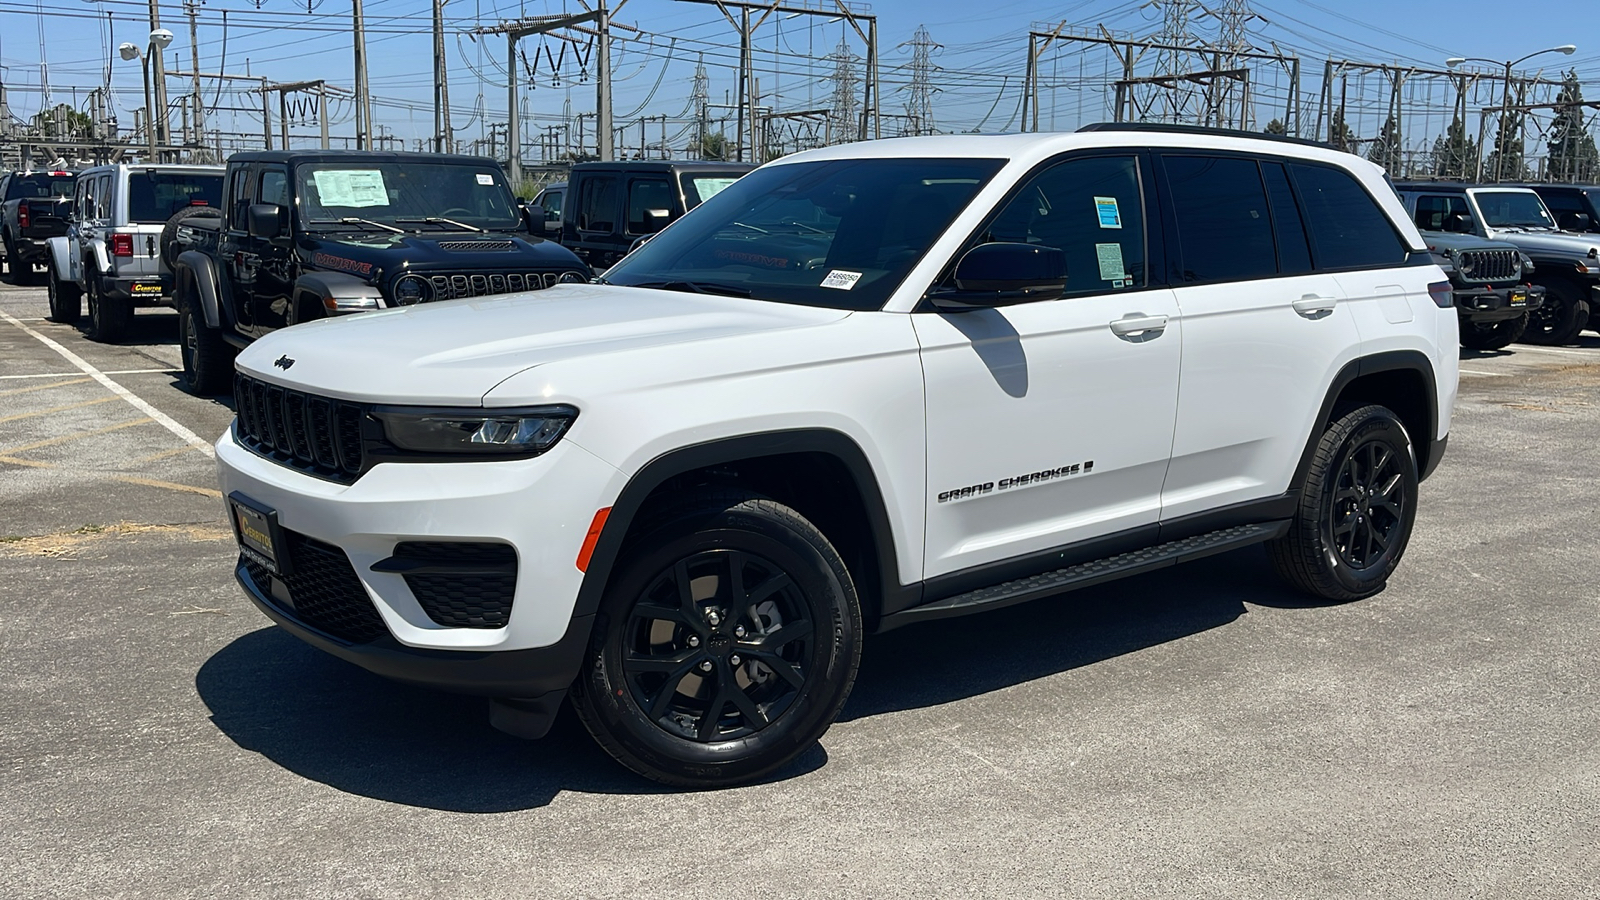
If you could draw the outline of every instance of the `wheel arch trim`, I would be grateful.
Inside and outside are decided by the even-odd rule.
[[[186,276],[193,279],[200,297],[206,326],[212,328],[222,328],[221,301],[219,294],[219,284],[214,263],[210,257],[198,251],[188,250],[180,253],[174,266],[175,288],[182,283]]]
[[[1437,465],[1442,452],[1442,443],[1437,435],[1439,417],[1437,381],[1432,363],[1426,354],[1418,350],[1395,350],[1382,352],[1358,358],[1345,364],[1334,377],[1327,390],[1320,410],[1304,448],[1291,485],[1291,490],[1299,490],[1304,483],[1319,440],[1332,415],[1335,404],[1346,388],[1361,377],[1385,372],[1410,371],[1420,376],[1424,384],[1427,422],[1427,435],[1413,437],[1413,447],[1417,455],[1419,481],[1426,478]]]

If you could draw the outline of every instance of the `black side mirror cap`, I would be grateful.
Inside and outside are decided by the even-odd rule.
[[[1593,224],[1589,214],[1578,212],[1568,212],[1561,215],[1559,225],[1562,230],[1578,232],[1588,231]]]
[[[974,246],[957,262],[953,278],[955,289],[935,290],[927,298],[938,309],[951,312],[1011,305],[1059,298],[1066,290],[1067,272],[1064,252],[1057,248],[1018,243],[994,242]]]
[[[282,235],[284,222],[284,208],[273,204],[251,204],[247,211],[247,232],[252,237],[266,239],[276,238]]]
[[[1444,231],[1454,233],[1470,234],[1474,232],[1474,221],[1472,216],[1455,212],[1446,218],[1444,224]]]

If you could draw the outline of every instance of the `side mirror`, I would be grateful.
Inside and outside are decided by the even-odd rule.
[[[1449,215],[1445,220],[1444,227],[1445,232],[1468,234],[1474,233],[1473,218],[1469,215],[1457,213]]]
[[[671,215],[671,210],[664,209],[645,209],[644,214],[644,233],[649,234],[657,233],[667,225]]]
[[[1560,216],[1559,226],[1561,230],[1579,232],[1589,231],[1593,223],[1590,216],[1584,213],[1568,212]]]
[[[954,274],[955,289],[935,290],[928,298],[939,310],[952,312],[997,307],[1058,298],[1065,292],[1067,277],[1065,254],[1061,249],[1018,243],[993,242],[972,247],[957,263]]]
[[[247,229],[249,236],[257,238],[270,239],[280,237],[283,231],[283,208],[273,204],[251,204],[247,211]]]
[[[545,232],[554,234],[560,232],[562,227],[561,213],[556,211],[548,210],[541,210],[543,217],[543,227]]]

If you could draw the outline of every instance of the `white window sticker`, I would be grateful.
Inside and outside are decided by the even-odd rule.
[[[737,177],[693,177],[693,184],[701,202],[708,200],[737,181]]]
[[[494,184],[494,180],[491,174],[477,173],[476,178],[477,184],[483,186],[491,186]]]
[[[1124,268],[1124,263],[1120,243],[1097,243],[1095,246],[1100,278],[1101,280],[1112,282],[1114,287],[1122,287],[1117,282],[1127,279]]]
[[[1095,196],[1094,201],[1097,214],[1099,227],[1103,229],[1122,229],[1118,201],[1113,197],[1103,197]]]
[[[380,170],[355,170],[319,170],[312,174],[318,193],[318,201],[322,206],[359,208],[389,206],[389,196]]]
[[[862,277],[862,273],[843,270],[831,270],[821,282],[820,287],[850,291]]]

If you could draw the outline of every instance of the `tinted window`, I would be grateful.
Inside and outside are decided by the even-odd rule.
[[[74,188],[74,175],[64,175],[32,174],[14,176],[8,188],[7,199],[32,198],[62,198],[71,196]]]
[[[651,231],[648,212],[654,210],[670,215],[673,205],[671,184],[665,179],[633,180],[629,186],[628,199],[628,232],[636,234]],[[666,223],[666,217],[657,220],[656,228]]]
[[[1471,215],[1463,195],[1421,195],[1417,199],[1413,220],[1420,230],[1440,232],[1447,230],[1446,225],[1451,215]]]
[[[990,222],[981,238],[986,242],[1009,242],[1034,244],[1061,249],[1066,257],[1068,295],[1144,286],[1145,282],[1145,226],[1137,160],[1132,157],[1091,157],[1059,163],[1034,177]]]
[[[543,198],[540,206],[548,212],[559,215],[562,209],[563,192],[557,191],[546,192]]]
[[[103,220],[111,220],[114,215],[112,207],[113,200],[112,195],[112,183],[113,177],[109,172],[99,176],[96,180],[95,189],[96,217]]]
[[[1406,258],[1407,250],[1386,215],[1356,179],[1344,171],[1330,167],[1291,163],[1290,169],[1306,214],[1312,241],[1315,265],[1320,269],[1336,269],[1401,265]]]
[[[1283,274],[1302,274],[1312,270],[1308,238],[1302,216],[1289,182],[1285,165],[1277,162],[1261,162],[1261,169],[1268,191],[1278,252],[1279,272]]]
[[[580,185],[579,210],[577,225],[579,230],[611,232],[614,228],[617,204],[617,178],[613,176],[586,178]]]
[[[1163,157],[1180,240],[1183,280],[1194,282],[1235,281],[1276,275],[1278,270],[1270,214],[1257,163],[1252,159],[1167,156]]]
[[[1538,195],[1530,191],[1495,191],[1476,191],[1473,197],[1487,225],[1498,228],[1526,227],[1541,228],[1552,228],[1555,224]]]
[[[282,206],[288,206],[287,172],[280,169],[267,169],[261,173],[258,195],[258,203],[267,204]]]
[[[243,231],[247,228],[247,212],[250,201],[249,181],[250,171],[244,167],[233,170],[230,183],[232,187],[231,202],[232,207],[231,224],[232,229]]]
[[[625,285],[665,285],[772,301],[846,309],[878,309],[1004,161],[992,159],[954,159],[867,158],[769,165],[741,178],[632,253],[605,274],[602,282]]]
[[[1551,212],[1558,215],[1562,213],[1587,213],[1580,195],[1576,192],[1547,190],[1540,190],[1540,195]]]
[[[192,205],[220,207],[222,184],[222,175],[181,174],[159,171],[155,173],[135,172],[128,175],[128,213],[130,222],[145,223],[163,223],[179,211]]]

